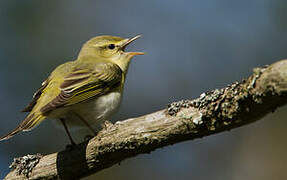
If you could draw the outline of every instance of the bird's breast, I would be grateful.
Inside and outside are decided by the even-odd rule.
[[[101,125],[105,120],[109,121],[112,115],[116,113],[119,108],[119,107],[121,100],[122,95],[120,91],[114,91],[104,95],[103,95],[97,98],[92,99],[88,101],[74,105],[64,108],[59,108],[57,111],[50,115],[51,118],[57,118],[55,119],[63,118],[68,126],[72,130],[77,130],[86,129],[86,126],[80,118],[84,119],[87,122],[93,127],[94,127],[96,131],[100,130],[101,126]],[[60,121],[56,121],[56,125],[60,125]]]
[[[73,112],[85,119],[85,120],[93,126],[97,126],[101,124],[104,120],[109,120],[113,114],[115,114],[119,108],[119,107],[121,100],[121,93],[117,91],[113,92],[111,92],[105,95],[99,97],[77,105],[73,107]]]

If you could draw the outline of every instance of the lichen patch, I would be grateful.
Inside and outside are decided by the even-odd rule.
[[[40,160],[43,156],[41,154],[37,154],[35,155],[28,155],[21,157],[18,158],[14,158],[14,160],[9,167],[11,169],[15,169],[17,174],[19,175],[23,174],[24,176],[28,178],[30,173],[31,173],[34,167],[38,164]]]

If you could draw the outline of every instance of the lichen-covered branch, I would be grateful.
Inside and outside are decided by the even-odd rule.
[[[182,101],[170,104],[166,109],[136,118],[132,118],[109,126],[88,142],[80,144],[75,149],[51,154],[42,157],[37,165],[32,170],[29,174],[29,179],[77,179],[95,173],[136,155],[145,153],[149,153],[154,150],[172,144],[205,136],[238,127],[256,121],[270,112],[274,112],[275,109],[287,103],[287,60],[283,60],[268,66],[255,69],[253,74],[247,79],[232,84],[222,89],[217,89],[200,95],[199,99]],[[26,179],[25,175],[21,174],[16,170],[12,170],[4,179]]]

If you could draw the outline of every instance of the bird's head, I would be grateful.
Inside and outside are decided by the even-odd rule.
[[[79,58],[83,56],[92,56],[96,58],[105,59],[113,62],[120,66],[123,71],[127,71],[128,66],[131,59],[136,55],[141,55],[145,53],[141,52],[125,52],[125,48],[132,42],[142,36],[138,35],[137,36],[130,38],[125,39],[120,37],[112,36],[98,36],[91,39],[84,44],[79,54]]]

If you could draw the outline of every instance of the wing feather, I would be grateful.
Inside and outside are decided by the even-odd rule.
[[[119,66],[116,65],[116,64],[104,62],[106,63],[101,63],[97,64],[94,68],[86,69],[80,69],[78,68],[74,70],[65,77],[63,82],[60,85],[60,93],[51,101],[40,109],[41,113],[47,113],[57,108],[65,106],[69,106],[75,104],[94,98],[107,93],[113,89],[119,86],[123,78],[123,74]]]
[[[43,82],[41,87],[35,92],[31,101],[22,111],[23,112],[31,112],[35,105],[36,105],[37,101],[40,97],[41,96],[43,91],[47,86],[49,82],[49,78]]]

